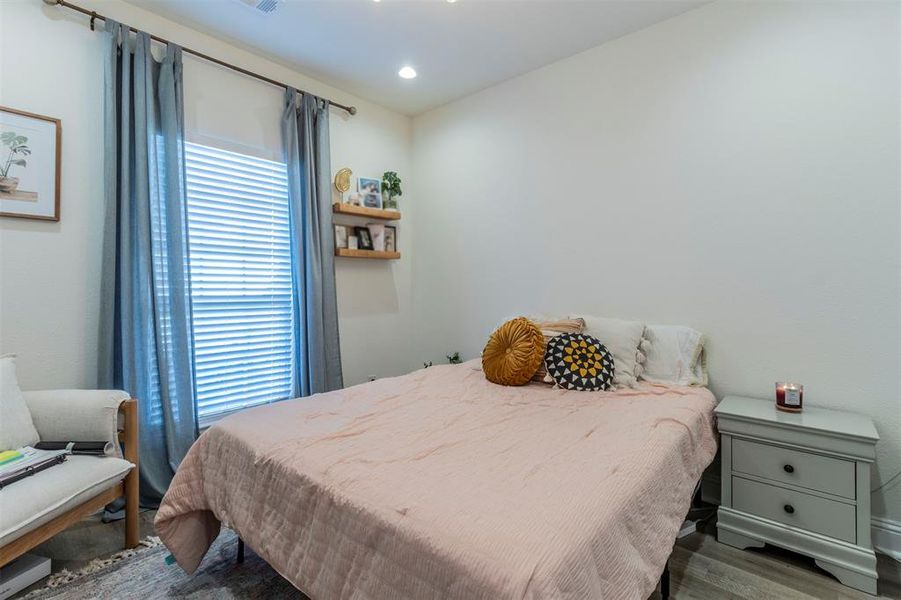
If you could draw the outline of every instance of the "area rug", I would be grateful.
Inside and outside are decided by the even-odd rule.
[[[167,562],[168,551],[157,538],[148,538],[142,541],[138,548],[121,552],[110,557],[95,560],[76,572],[62,571],[51,576],[47,585],[24,596],[23,600],[74,599],[82,600],[95,599],[103,600],[176,598],[183,599],[278,599],[309,600],[248,548],[243,564],[236,564],[237,537],[231,530],[224,530],[209,551],[197,572],[189,577],[176,564]]]

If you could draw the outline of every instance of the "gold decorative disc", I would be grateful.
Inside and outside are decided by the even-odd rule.
[[[352,173],[351,169],[347,168],[342,168],[335,174],[334,184],[335,188],[342,194],[346,192],[350,189]]]

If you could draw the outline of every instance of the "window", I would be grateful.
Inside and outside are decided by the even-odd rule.
[[[288,398],[291,394],[293,330],[292,322],[293,308],[286,168],[284,164],[195,144],[186,143],[187,199],[198,415],[201,423],[235,410]]]

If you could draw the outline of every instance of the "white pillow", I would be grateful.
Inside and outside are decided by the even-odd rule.
[[[704,349],[704,336],[699,332],[686,326],[648,325],[647,332],[651,342],[649,348],[645,350],[646,360],[641,378],[648,382],[689,386],[705,386],[709,383],[706,365],[706,355]]]
[[[640,348],[646,326],[640,322],[598,317],[584,316],[585,324],[584,333],[598,339],[611,353],[614,359],[614,373],[613,384],[617,387],[633,387],[637,382],[637,377],[642,371],[642,366],[638,359],[644,358],[644,353]]]
[[[17,382],[15,363],[15,355],[2,355],[0,359],[0,450],[9,450],[36,444],[40,439],[39,435],[34,426],[30,412]]]

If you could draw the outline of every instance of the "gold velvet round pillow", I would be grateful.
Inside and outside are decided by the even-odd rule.
[[[486,377],[491,382],[503,385],[516,386],[526,384],[537,371],[543,360],[545,345],[544,336],[536,325],[523,316],[506,322],[491,335],[482,353],[482,367]]]

